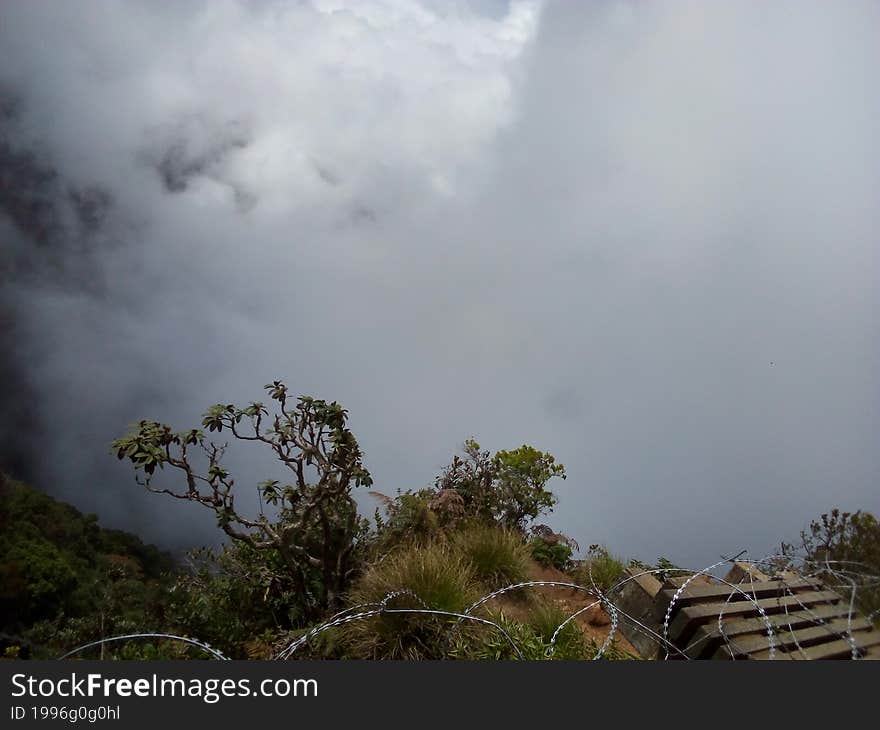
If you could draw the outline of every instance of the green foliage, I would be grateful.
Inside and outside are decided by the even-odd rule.
[[[686,578],[694,574],[694,571],[688,570],[680,567],[666,557],[660,556],[655,564],[650,564],[637,559],[630,559],[629,566],[639,571],[652,573],[659,581],[664,582],[679,578]]]
[[[73,617],[60,617],[54,620],[37,622],[26,632],[27,640],[34,645],[41,647],[44,651],[34,654],[31,658],[54,659],[75,648],[105,637],[147,632],[165,633],[167,627],[157,624],[155,620],[134,615],[96,615],[91,616]],[[179,642],[167,639],[144,638],[111,642],[84,650],[75,656],[81,659],[135,659],[140,660],[163,659],[209,659],[208,655],[198,648]]]
[[[506,633],[507,637],[494,627],[488,626],[481,626],[466,634],[459,630],[454,634],[449,651],[449,656],[454,659],[473,660],[515,660],[520,658],[533,661],[548,659],[548,645],[534,628],[525,623],[510,620],[504,616],[503,611],[490,616]],[[512,640],[516,648],[510,644]]]
[[[816,573],[831,586],[835,586],[850,592],[854,581],[856,588],[856,598],[859,608],[880,621],[880,587],[875,576],[880,575],[880,523],[871,513],[860,510],[853,513],[834,508],[828,513],[822,514],[818,520],[812,520],[809,528],[801,532],[801,550],[809,562],[806,570]],[[783,555],[793,555],[795,551],[793,544],[782,543]]]
[[[533,535],[530,539],[528,545],[533,559],[540,564],[549,567],[553,567],[562,571],[568,570],[571,566],[571,559],[573,552],[571,545],[566,542],[542,535]]]
[[[491,525],[475,524],[454,533],[451,538],[452,545],[455,551],[461,553],[473,566],[476,577],[489,589],[495,589],[528,580],[529,552],[520,533],[506,528]]]
[[[375,517],[380,544],[384,546],[396,545],[400,540],[426,541],[456,528],[465,521],[499,525],[505,528],[522,531],[528,521],[551,510],[557,499],[545,486],[552,477],[566,478],[564,466],[556,463],[555,458],[527,445],[508,451],[499,451],[494,455],[482,450],[474,439],[465,441],[463,456],[457,455],[435,480],[435,487],[399,493],[393,499],[377,492],[370,493],[382,501],[385,514],[377,509]]]
[[[311,637],[307,643],[300,646],[292,657],[298,660],[327,660],[358,659],[358,656],[351,654],[345,626],[336,626],[324,630]],[[271,654],[265,654],[259,657],[249,652],[249,658],[268,658],[276,656],[294,641],[302,637],[315,627],[311,626],[275,635],[271,647]]]
[[[250,517],[235,509],[235,481],[221,462],[226,448],[207,440],[203,431],[195,428],[175,433],[168,425],[142,419],[128,434],[114,441],[112,447],[118,459],[129,459],[137,472],[143,471],[145,488],[200,504],[214,511],[219,527],[231,538],[259,551],[274,551],[284,565],[285,576],[278,576],[279,580],[290,580],[307,602],[311,619],[320,615],[325,608],[334,608],[359,566],[367,524],[358,515],[351,489],[373,484],[357,441],[347,426],[348,412],[338,404],[302,395],[292,404],[286,386],[279,380],[264,386],[274,404],[272,413],[262,402],[254,402],[243,408],[221,403],[210,407],[201,420],[207,432],[228,433],[238,440],[263,445],[290,472],[290,485],[270,478],[257,485],[263,502],[270,509]],[[167,466],[178,471],[184,484],[179,488],[153,486],[156,467],[163,469]],[[200,450],[207,458],[207,468],[202,474],[195,466],[190,452]],[[313,580],[316,573],[321,576],[318,584]]]
[[[433,537],[440,524],[439,516],[430,508],[433,494],[431,490],[425,489],[414,493],[399,493],[396,500],[388,504],[387,513],[387,519],[384,523],[377,517],[378,530],[394,544],[405,539],[419,541]]]
[[[437,492],[429,488],[413,492],[398,492],[394,500],[378,492],[370,492],[373,496],[381,500],[385,509],[385,517],[377,510],[375,516],[377,531],[377,548],[380,552],[403,542],[423,543],[458,525],[464,516],[463,502],[458,494],[450,490]]]
[[[492,506],[500,523],[523,529],[527,520],[534,519],[539,515],[551,511],[558,499],[545,488],[548,481],[554,477],[566,478],[564,466],[556,463],[554,456],[540,452],[527,444],[511,451],[498,451],[493,458],[497,495]]]
[[[112,632],[133,627],[143,631],[161,624],[163,616],[163,598],[173,566],[170,556],[124,532],[99,528],[95,515],[84,515],[74,508],[0,474],[0,630],[4,637],[0,646],[19,645],[22,658],[47,658]]]
[[[851,561],[880,570],[880,523],[871,513],[860,510],[854,513],[846,512],[835,508],[829,513],[822,514],[819,520],[813,520],[808,530],[802,532],[802,544],[809,558],[817,562],[832,561]]]
[[[605,593],[616,585],[624,576],[626,566],[622,561],[614,556],[603,546],[593,545],[590,549],[589,557],[585,560],[580,562],[569,571],[575,581],[586,586],[595,585]]]
[[[371,566],[352,588],[349,605],[377,604],[394,592],[406,592],[388,601],[387,608],[424,608],[461,613],[481,594],[473,566],[463,555],[454,551],[446,543],[435,542],[425,545],[407,546]],[[355,657],[367,659],[420,659],[441,658],[444,654],[444,637],[450,625],[450,619],[442,616],[404,613],[386,613],[346,624],[343,633],[348,652]]]
[[[511,660],[521,658],[528,661],[545,660],[592,660],[598,651],[599,643],[584,634],[574,621],[562,625],[569,616],[555,602],[540,599],[535,602],[531,611],[521,620],[511,620],[501,611],[492,612],[488,617],[498,624],[516,645],[518,651],[512,647],[509,640],[494,627],[484,626],[468,635],[456,634],[450,650],[450,656],[457,659],[478,660]],[[611,660],[635,659],[635,657],[620,649],[613,642],[603,654],[602,659]],[[563,627],[558,634],[551,655],[551,641],[559,626]]]
[[[537,601],[535,606],[529,615],[528,622],[531,627],[540,637],[549,650],[552,637],[559,627],[563,626],[556,637],[555,648],[551,658],[558,659],[582,659],[591,658],[589,651],[589,645],[584,634],[573,620],[562,626],[570,614],[565,612],[557,603],[546,599]]]
[[[556,463],[554,457],[526,445],[510,451],[499,451],[493,456],[487,451],[483,451],[475,440],[469,438],[464,445],[464,457],[454,456],[453,460],[435,480],[436,493],[453,492],[460,496],[465,513],[484,522],[495,522],[510,528],[523,530],[528,521],[552,509],[557,499],[545,486],[552,477],[566,478],[564,466]]]
[[[311,608],[307,595],[300,593],[276,550],[259,551],[245,543],[233,542],[219,550],[200,549],[190,553],[188,570],[180,574],[171,590],[167,612],[169,625],[178,633],[198,637],[223,651],[229,658],[247,658],[261,634],[287,631],[302,625]],[[321,576],[316,572],[311,575],[313,593],[319,591]]]

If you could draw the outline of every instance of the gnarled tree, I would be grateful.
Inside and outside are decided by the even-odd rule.
[[[362,464],[363,455],[353,434],[346,426],[347,412],[339,404],[304,396],[291,403],[285,384],[276,381],[264,387],[275,404],[273,414],[259,401],[242,408],[222,404],[211,407],[203,416],[202,427],[211,432],[228,432],[237,440],[264,444],[291,473],[290,484],[268,479],[258,485],[261,500],[271,507],[254,516],[246,516],[235,507],[235,482],[221,462],[226,446],[209,441],[199,428],[175,433],[168,425],[146,420],[140,421],[127,435],[112,442],[119,460],[127,458],[146,476],[138,481],[151,491],[204,505],[216,513],[218,524],[229,537],[259,550],[277,550],[310,614],[315,615],[325,608],[335,608],[357,567],[354,553],[367,525],[359,516],[351,489],[372,484],[371,476]],[[180,487],[155,486],[156,467],[170,466],[182,473],[183,483]],[[207,464],[201,472],[197,467],[197,460]],[[203,456],[192,459],[197,449]]]

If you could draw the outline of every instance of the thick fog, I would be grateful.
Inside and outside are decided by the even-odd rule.
[[[880,3],[872,2],[442,2],[120,1],[67,3],[7,0],[0,4],[0,347],[2,461],[7,469],[112,524],[174,547],[216,540],[215,520],[197,507],[145,493],[108,443],[141,417],[192,427],[211,403],[265,400],[262,385],[281,377],[293,391],[339,401],[347,408],[379,492],[426,486],[468,436],[492,450],[528,443],[556,455],[569,475],[553,486],[561,501],[548,522],[586,545],[602,542],[621,556],[702,566],[743,548],[761,556],[833,506],[880,512],[878,295],[880,227]],[[245,500],[275,465],[246,448],[231,455]]]

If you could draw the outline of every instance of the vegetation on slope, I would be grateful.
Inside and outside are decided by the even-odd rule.
[[[183,565],[175,565],[170,556],[125,532],[100,528],[97,519],[8,478],[0,476],[0,650],[10,657],[50,657],[106,636],[151,630],[198,637],[234,658],[270,658],[338,612],[370,614],[321,633],[300,650],[299,657],[348,658],[518,658],[592,658],[602,638],[578,620],[565,623],[572,605],[547,592],[518,589],[482,603],[472,614],[502,627],[460,618],[480,596],[549,572],[560,579],[609,591],[623,578],[624,563],[601,546],[592,545],[585,560],[574,560],[577,542],[535,521],[557,503],[547,484],[567,474],[553,456],[527,445],[493,454],[471,439],[429,487],[390,495],[371,491],[380,504],[371,522],[358,515],[353,491],[373,484],[357,441],[347,425],[348,414],[340,405],[304,396],[293,400],[280,380],[266,386],[272,407],[256,401],[244,407],[214,405],[204,414],[200,428],[176,432],[164,424],[144,420],[112,444],[117,457],[130,460],[148,490],[196,503],[213,512],[228,542],[220,549],[194,551]],[[831,511],[802,535],[803,552],[830,575],[835,561],[860,561],[879,574],[880,527],[872,515]],[[268,450],[288,472],[288,481],[262,481],[259,514],[250,516],[236,506],[237,482],[222,462],[224,447],[209,440],[202,428]],[[88,655],[125,658],[198,656],[196,651],[161,642],[111,644]],[[861,598],[868,613],[878,607],[876,585]],[[614,644],[604,654],[609,659],[629,656]],[[675,567],[661,557],[659,569]]]
[[[170,556],[127,532],[100,528],[95,515],[87,515],[0,473],[0,649],[16,646],[23,657],[57,656],[59,650],[82,638],[162,626],[173,562]]]

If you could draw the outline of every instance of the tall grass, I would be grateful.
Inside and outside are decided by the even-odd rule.
[[[554,602],[546,600],[538,600],[528,617],[528,623],[545,644],[549,652],[551,639],[557,630],[570,615]],[[584,659],[589,658],[586,638],[575,622],[571,621],[562,628],[557,636],[553,655],[553,659]]]
[[[490,617],[498,624],[516,645],[516,650],[509,641],[497,628],[486,626],[482,627],[468,635],[455,634],[448,656],[455,659],[474,660],[513,660],[521,658],[525,660],[542,660],[547,658],[547,645],[538,633],[528,624],[509,619],[500,611]]]
[[[350,604],[355,605],[382,602],[389,594],[399,591],[411,592],[396,597],[387,603],[387,609],[430,609],[463,613],[482,593],[472,564],[464,555],[445,544],[435,542],[424,545],[407,546],[370,568],[361,578],[350,593]],[[429,659],[442,657],[446,649],[444,640],[452,618],[426,614],[390,612],[346,624],[342,635],[350,656],[373,659]]]
[[[539,598],[533,604],[528,614],[521,616],[519,620],[512,620],[501,611],[491,612],[489,617],[501,627],[516,645],[517,649],[513,648],[504,634],[492,627],[482,627],[468,636],[457,636],[449,654],[455,658],[478,660],[499,660],[516,659],[535,660],[556,659],[579,660],[592,658],[596,651],[574,621],[567,624],[560,631],[551,654],[551,641],[558,627],[568,618],[568,614],[552,602]]]
[[[487,525],[473,525],[457,532],[452,536],[452,547],[463,555],[472,565],[476,578],[491,590],[527,580],[530,562],[528,549],[519,533],[511,530]]]
[[[574,568],[569,571],[575,581],[585,586],[592,586],[591,579],[599,589],[605,592],[611,589],[623,578],[626,565],[602,546],[593,550],[588,558],[578,563]]]

